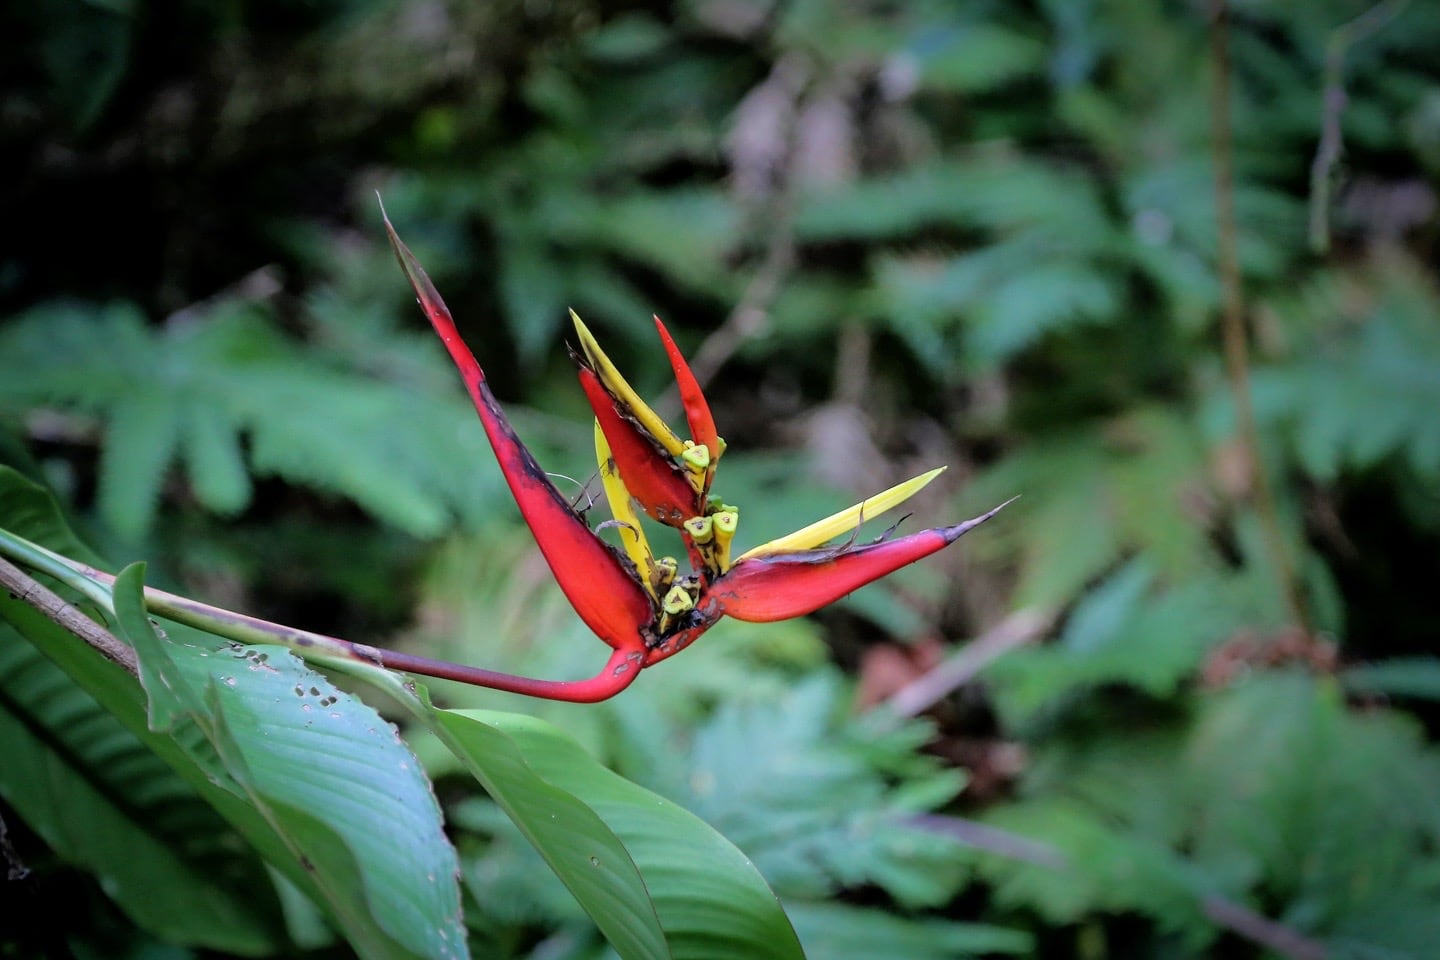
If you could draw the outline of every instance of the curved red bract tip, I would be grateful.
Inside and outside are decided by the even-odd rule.
[[[709,452],[711,465],[707,472],[707,478],[713,477],[714,467],[721,454],[717,430],[710,408],[697,379],[660,318],[656,315],[653,319],[673,369],[679,394],[693,441],[697,444],[705,446]]]
[[[714,581],[696,606],[705,615],[723,615],[750,622],[771,622],[808,614],[906,565],[941,550],[1004,508],[1005,503],[981,516],[950,527],[928,529],[899,538],[859,546],[776,553],[741,559],[723,576]]]
[[[643,631],[654,616],[650,598],[613,549],[593,533],[518,438],[488,386],[482,369],[457,333],[450,312],[414,256],[385,221],[394,250],[424,310],[461,373],[511,492],[559,586],[588,627],[617,651],[643,648]]]

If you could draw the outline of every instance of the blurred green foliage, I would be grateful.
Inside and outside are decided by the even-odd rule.
[[[1222,356],[1210,88],[1215,64],[1203,5],[1135,2],[909,3],[762,0],[232,3],[43,0],[0,10],[0,212],[0,457],[62,493],[88,537],[114,558],[146,557],[172,585],[212,601],[354,638],[551,676],[586,675],[599,655],[537,568],[463,394],[385,250],[374,194],[427,266],[538,458],[581,491],[592,472],[587,418],[564,351],[565,307],[577,308],[643,393],[661,395],[667,380],[648,315],[660,312],[706,379],[729,452],[719,492],[743,508],[749,544],[941,462],[950,485],[914,508],[925,526],[1023,498],[963,544],[807,623],[720,630],[604,707],[536,706],[623,773],[702,814],[749,853],[784,898],[812,956],[1289,957],[1429,958],[1440,934],[1435,558],[1440,555],[1440,300],[1434,264],[1440,167],[1440,8],[1419,2],[1233,3],[1229,28],[1238,251],[1247,301],[1258,450],[1243,440]],[[490,806],[442,779],[477,954],[598,957],[600,940]],[[893,690],[872,655],[902,647],[916,672],[928,640],[959,648],[1018,608],[1042,611],[1055,625],[932,706],[929,726],[852,713],[849,675],[872,701]],[[113,943],[113,908],[2,807],[12,844],[44,882],[27,895],[83,889],[76,951]],[[1306,622],[1296,624],[1256,500],[1255,464],[1264,465]],[[526,710],[513,696],[445,689],[452,703]],[[1316,162],[1326,129],[1344,134],[1337,163]],[[0,941],[32,949],[47,934],[31,924]],[[129,951],[154,947],[136,915]]]

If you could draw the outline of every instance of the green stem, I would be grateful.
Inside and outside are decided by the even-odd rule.
[[[148,586],[144,589],[146,609],[160,616],[244,644],[277,644],[287,647],[301,657],[374,679],[371,675],[378,668],[439,678],[528,696],[572,702],[598,702],[621,692],[638,676],[643,660],[643,651],[615,650],[599,674],[583,681],[557,681],[528,678],[375,647],[267,621],[209,605]],[[115,578],[112,574],[65,557],[0,528],[0,554],[61,580],[113,613],[110,588]]]
[[[79,593],[114,617],[112,593],[108,587],[83,573],[73,561],[5,530],[0,528],[0,554],[5,556],[34,570],[50,576]]]

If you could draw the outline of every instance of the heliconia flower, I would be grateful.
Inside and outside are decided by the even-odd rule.
[[[513,496],[556,580],[584,623],[615,651],[600,674],[582,681],[538,680],[385,652],[380,661],[395,667],[533,696],[589,703],[619,693],[642,669],[683,650],[723,616],[760,623],[804,615],[949,544],[1006,506],[965,522],[856,546],[852,531],[910,497],[942,471],[932,470],[791,534],[755,548],[732,560],[732,544],[740,519],[739,511],[709,493],[724,446],[698,382],[658,316],[654,321],[674,371],[691,439],[683,440],[634,392],[572,310],[579,343],[580,382],[595,413],[594,439],[602,487],[618,532],[619,550],[604,541],[562,495],[517,436],[491,392],[482,369],[458,335],[450,313],[428,277],[385,218],[389,239],[419,302],[461,374]],[[653,556],[636,507],[646,516],[678,529],[693,571],[682,576],[674,558]],[[827,547],[823,544],[849,534],[852,542]]]

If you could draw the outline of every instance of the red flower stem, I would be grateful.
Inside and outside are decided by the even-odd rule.
[[[599,702],[618,694],[633,682],[642,668],[643,650],[615,649],[602,671],[589,679],[574,681],[541,680],[395,651],[387,650],[264,620],[209,605],[149,586],[144,588],[146,608],[161,617],[246,644],[271,643],[287,647],[304,658],[350,661],[538,698],[577,703]],[[110,586],[116,579],[110,573],[66,559],[65,563],[86,577]]]

